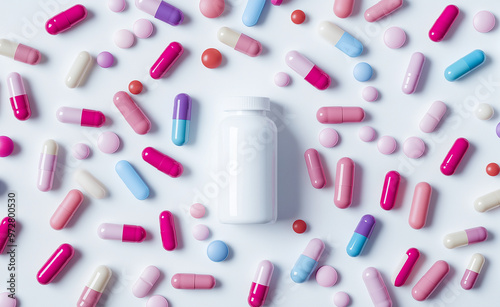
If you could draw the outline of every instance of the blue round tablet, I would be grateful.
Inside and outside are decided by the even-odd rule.
[[[215,262],[219,262],[224,261],[227,257],[229,253],[229,251],[228,247],[224,242],[219,240],[214,240],[216,241],[213,241],[208,245],[207,252],[209,259]]]
[[[354,78],[358,81],[363,82],[367,81],[371,79],[373,73],[373,69],[372,68],[368,63],[364,62],[359,62],[354,68],[353,72]]]

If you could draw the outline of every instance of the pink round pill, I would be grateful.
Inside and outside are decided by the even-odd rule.
[[[206,225],[202,224],[197,224],[199,225],[195,225],[192,230],[192,234],[195,239],[201,241],[205,240],[209,237],[210,233],[209,229]]]
[[[481,11],[477,13],[476,13],[473,19],[473,25],[475,29],[479,32],[484,33],[486,33],[490,31],[494,28],[495,24],[495,17],[491,12],[487,11]]]
[[[348,294],[344,292],[341,291],[336,293],[333,298],[333,303],[338,307],[344,307],[348,306],[350,302],[350,298]]]
[[[0,157],[6,157],[12,154],[14,147],[14,145],[13,140],[6,136],[0,136]]]
[[[426,148],[425,144],[422,139],[421,139],[417,137],[411,137],[407,139],[406,139],[403,144],[403,151],[405,155],[409,158],[417,159],[417,158],[421,157],[424,153]]]
[[[200,203],[196,203],[190,206],[190,213],[192,217],[197,219],[201,218],[205,216],[206,211],[205,207],[201,204]]]
[[[284,87],[288,85],[290,81],[290,78],[288,74],[283,72],[279,72],[275,74],[274,78],[274,82],[277,86],[282,87]]]
[[[138,20],[134,22],[133,28],[133,32],[137,37],[142,38],[146,38],[150,37],[153,32],[153,25],[150,20],[144,19],[138,19]]]
[[[117,151],[120,145],[120,141],[119,136],[114,133],[109,131],[101,133],[98,137],[97,144],[97,145],[100,150],[104,153],[112,154],[113,153]]]
[[[389,136],[382,136],[379,140],[377,144],[377,147],[380,153],[387,155],[392,154],[396,149],[397,144],[395,139],[393,137]]]
[[[316,280],[319,285],[325,287],[330,287],[336,284],[338,276],[337,272],[333,267],[326,265],[324,265],[317,270],[316,275]]]
[[[364,126],[359,129],[358,135],[361,140],[365,142],[369,142],[373,141],[376,137],[376,133],[374,129],[372,127],[368,126]]]
[[[405,31],[398,27],[391,27],[386,30],[384,34],[384,42],[386,46],[392,49],[397,49],[403,46],[406,40],[406,35]]]
[[[319,141],[321,145],[327,148],[331,148],[335,146],[338,142],[339,136],[337,132],[337,131],[332,128],[325,128],[320,132],[319,137]]]
[[[108,7],[111,11],[116,12],[121,12],[125,9],[126,5],[126,1],[124,0],[108,0]]]
[[[111,67],[114,63],[114,58],[112,54],[106,51],[99,53],[96,60],[97,60],[98,65],[103,68],[107,68]]]
[[[133,33],[128,30],[124,29],[123,29],[116,31],[113,36],[113,40],[116,46],[120,48],[125,49],[129,48],[133,45],[135,41],[135,37]]]
[[[73,157],[79,160],[87,159],[90,153],[90,147],[83,143],[77,143],[72,147],[72,151]]]
[[[370,102],[377,100],[379,94],[377,89],[371,86],[366,86],[362,91],[362,97],[365,101]]]
[[[168,307],[168,302],[163,296],[157,295],[152,295],[148,300],[146,304],[146,307]]]

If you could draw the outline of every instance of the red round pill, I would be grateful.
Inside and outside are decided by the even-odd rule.
[[[293,226],[292,226],[294,231],[299,234],[301,234],[305,232],[307,228],[307,225],[305,221],[299,219],[299,220],[294,221]]]
[[[136,80],[129,82],[129,90],[132,94],[136,95],[142,92],[143,88],[143,86],[141,82],[137,80]]]
[[[210,48],[205,50],[202,54],[202,55],[201,59],[204,66],[210,69],[213,69],[219,67],[222,61],[222,56],[220,52],[216,49],[214,48]]]
[[[302,24],[305,20],[306,16],[304,12],[301,10],[296,10],[292,12],[291,19],[293,23],[298,24]]]
[[[497,176],[500,172],[500,166],[498,164],[494,163],[491,163],[487,165],[486,170],[487,174],[491,176]]]

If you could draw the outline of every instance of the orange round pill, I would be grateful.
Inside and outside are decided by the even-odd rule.
[[[305,21],[306,17],[305,13],[301,10],[296,10],[292,12],[291,19],[293,23],[297,24],[301,24]]]
[[[202,54],[201,60],[204,66],[210,69],[213,69],[219,67],[222,61],[222,56],[220,52],[216,49],[214,48],[210,48],[205,50]]]
[[[494,163],[491,163],[487,165],[486,170],[487,174],[491,176],[497,176],[500,172],[500,166],[498,164]]]
[[[143,86],[141,82],[137,80],[136,80],[129,82],[129,90],[132,94],[136,95],[142,92],[143,88]]]

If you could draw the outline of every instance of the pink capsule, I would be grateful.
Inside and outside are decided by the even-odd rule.
[[[441,14],[436,21],[432,27],[429,32],[429,37],[432,41],[437,42],[441,41],[445,36],[456,19],[459,14],[459,8],[454,5],[448,5]]]
[[[320,90],[325,90],[330,86],[331,80],[330,76],[317,66],[297,51],[291,51],[286,54],[285,59],[286,64],[301,76],[307,81],[315,87]]]
[[[401,177],[399,173],[395,171],[390,171],[386,174],[383,188],[380,202],[380,206],[385,210],[390,210],[394,207],[396,200],[400,182]]]
[[[306,151],[304,155],[308,172],[311,182],[312,186],[317,189],[320,189],[324,187],[326,183],[326,180],[323,168],[319,154],[316,150],[311,148]]]
[[[404,0],[381,0],[376,4],[366,10],[364,14],[365,20],[369,22],[373,22],[378,20],[390,14],[402,6]]]
[[[70,190],[56,210],[52,216],[50,220],[50,224],[52,228],[56,230],[60,230],[66,226],[77,210],[83,201],[84,197],[82,192],[76,189]]]
[[[52,35],[55,35],[68,30],[80,22],[84,20],[87,16],[87,12],[86,8],[82,5],[78,4],[59,14],[49,19],[46,23],[45,28],[48,33]]]
[[[10,231],[9,227],[11,228],[15,225],[13,221],[12,223],[9,222],[10,218],[6,217],[1,220],[0,225],[0,254],[2,254],[6,247],[9,240],[9,235]]]
[[[60,107],[56,112],[56,116],[58,120],[63,123],[80,124],[78,125],[89,127],[100,127],[104,125],[105,121],[105,117],[102,112],[93,110],[68,107]]]
[[[140,226],[130,225],[125,225],[106,223],[104,223],[99,225],[97,232],[99,237],[106,240],[120,240],[123,242],[132,242],[139,243],[144,241],[146,237],[146,232],[144,228]]]
[[[419,250],[415,248],[410,248],[406,253],[399,265],[393,277],[392,282],[395,287],[400,287],[405,284],[406,281],[418,260],[420,256]]]
[[[450,269],[448,263],[442,260],[439,260],[427,271],[412,289],[412,295],[414,299],[418,301],[422,301],[426,300],[439,285],[444,279],[448,273]]]
[[[282,4],[283,0],[271,0],[271,3],[276,6],[280,6]]]
[[[362,277],[366,287],[368,291],[374,306],[379,307],[392,307],[392,301],[384,281],[380,273],[377,269],[373,267],[369,267],[363,271]]]
[[[406,94],[410,94],[414,93],[417,87],[425,61],[425,56],[419,52],[415,52],[412,56],[405,75],[402,87],[402,91]]]
[[[316,117],[319,122],[325,124],[334,124],[348,122],[360,122],[364,120],[365,114],[363,109],[359,107],[322,107],[316,112]]]
[[[354,183],[355,167],[355,163],[350,158],[344,157],[339,160],[337,164],[335,183],[334,202],[337,207],[341,209],[345,209],[349,207],[352,202],[352,198]]]
[[[255,57],[261,54],[262,50],[262,46],[260,42],[242,33],[237,32],[227,27],[223,27],[219,29],[217,34],[219,41],[238,51],[251,57]]]
[[[333,12],[334,12],[337,17],[341,18],[345,18],[349,17],[352,13],[354,5],[355,0],[334,0]]]
[[[51,140],[47,140],[44,144],[42,149],[42,153],[40,154],[39,167],[37,186],[39,190],[45,192],[51,190],[52,188],[53,181],[56,168],[58,151],[58,145],[55,141]]]
[[[410,210],[409,220],[409,224],[412,228],[416,229],[420,229],[424,227],[426,222],[431,196],[432,190],[431,186],[425,182],[419,182],[415,187],[413,198]]]
[[[31,115],[31,110],[29,101],[24,85],[22,78],[18,73],[14,72],[7,75],[7,84],[10,96],[10,100],[14,115],[17,119],[23,121],[29,119]]]
[[[101,265],[96,268],[87,284],[86,285],[77,303],[77,307],[96,307],[102,294],[104,291],[112,275],[112,271],[105,265]]]
[[[446,156],[440,168],[441,171],[444,175],[449,176],[454,174],[458,166],[462,160],[465,154],[469,147],[469,143],[467,139],[463,138],[458,138],[455,142]]]
[[[446,104],[441,101],[435,101],[428,110],[420,122],[419,126],[421,131],[427,133],[433,132],[446,112],[447,108]]]
[[[41,55],[38,50],[25,45],[13,42],[6,39],[0,39],[0,55],[6,56],[18,61],[32,65],[38,64],[41,60]]]
[[[143,135],[150,131],[151,127],[151,123],[147,117],[139,107],[126,92],[120,91],[115,94],[113,98],[113,102],[125,119],[136,133]]]
[[[162,211],[159,217],[160,225],[160,232],[163,246],[165,250],[169,251],[173,251],[177,246],[177,240],[176,231],[173,214],[169,211]]]
[[[143,160],[150,164],[162,172],[174,178],[179,177],[183,172],[183,167],[181,163],[151,147],[148,147],[143,150],[142,154]]]
[[[176,42],[171,42],[166,48],[157,60],[153,65],[150,70],[150,76],[154,79],[159,79],[163,77],[179,58],[183,53],[183,47],[180,43]]]
[[[74,251],[73,247],[69,244],[63,244],[56,249],[56,250],[37,273],[37,280],[40,284],[45,285],[50,283],[59,274],[72,258],[74,255]]]
[[[172,286],[177,289],[210,289],[214,288],[216,283],[215,278],[211,275],[191,274],[179,273],[172,276],[171,281]]]
[[[132,288],[133,295],[137,297],[141,298],[145,297],[150,291],[160,277],[160,271],[157,267],[153,266],[147,266],[141,274],[139,278],[135,283]]]
[[[267,260],[262,260],[259,264],[253,280],[248,298],[248,304],[253,307],[260,307],[264,305],[269,289],[270,282],[273,274],[274,268],[273,264]]]
[[[469,290],[473,288],[485,262],[485,257],[481,254],[477,253],[472,256],[468,266],[462,278],[461,283],[461,287],[465,290]]]

